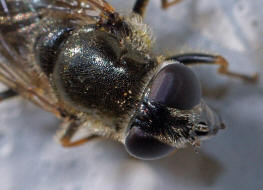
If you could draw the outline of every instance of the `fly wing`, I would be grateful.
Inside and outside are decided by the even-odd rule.
[[[56,95],[53,90],[49,82],[49,80],[40,69],[34,63],[30,63],[28,58],[25,58],[25,55],[21,56],[6,40],[1,31],[0,36],[0,81],[9,87],[34,103],[40,107],[48,111],[52,112],[59,117],[61,116],[60,109],[59,101],[57,100]]]
[[[53,113],[59,117],[61,116],[61,109],[63,106],[59,101],[48,78],[42,71],[36,62],[33,48],[37,33],[41,27],[41,21],[46,18],[50,18],[55,19],[60,17],[69,22],[73,21],[76,24],[96,22],[107,18],[110,14],[114,13],[114,9],[109,4],[103,0],[41,0],[37,1],[31,0],[1,0],[0,7],[0,81],[42,108]]]
[[[114,9],[110,4],[103,0],[55,0],[54,2],[45,7],[50,10],[51,10],[51,14],[53,14],[65,16],[71,19],[80,20],[85,22],[90,21],[98,21],[103,19],[107,19],[109,15],[115,13]]]

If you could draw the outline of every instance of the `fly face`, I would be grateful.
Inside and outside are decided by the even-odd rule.
[[[221,123],[219,119],[206,105],[201,99],[201,89],[199,81],[194,72],[189,68],[179,63],[173,63],[164,66],[151,81],[146,89],[141,105],[137,110],[130,121],[125,144],[128,152],[134,156],[141,159],[157,159],[165,156],[176,149],[183,147],[187,143],[194,144],[200,140],[208,137],[216,133],[221,126]]]

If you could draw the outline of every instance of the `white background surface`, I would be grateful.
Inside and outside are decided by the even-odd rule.
[[[0,190],[55,190],[120,189],[153,190],[157,189],[196,190],[208,190],[236,189],[240,190],[261,189],[263,184],[263,147],[263,78],[263,13],[261,9],[263,5],[262,0],[186,0],[166,11],[160,10],[160,0],[151,0],[146,17],[146,22],[151,25],[156,37],[157,51],[166,54],[172,54],[182,52],[206,52],[222,54],[230,63],[231,70],[244,73],[253,73],[257,70],[261,75],[261,79],[258,85],[248,84],[216,74],[216,67],[210,66],[203,66],[196,69],[205,88],[206,99],[211,106],[219,110],[227,126],[226,130],[222,131],[214,138],[203,143],[199,155],[190,147],[179,151],[174,155],[161,160],[153,161],[141,161],[129,157],[122,145],[108,140],[100,139],[77,148],[65,149],[55,142],[53,136],[59,123],[53,116],[18,98],[0,104]],[[125,12],[132,8],[133,1],[117,0],[112,0],[113,4],[119,9]],[[221,93],[217,94],[213,93],[216,89]]]

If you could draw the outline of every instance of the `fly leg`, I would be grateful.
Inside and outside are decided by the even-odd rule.
[[[162,8],[165,9],[169,8],[169,7],[178,3],[182,1],[183,0],[175,0],[171,1],[167,0],[162,0]]]
[[[251,76],[243,74],[232,72],[228,70],[228,62],[221,56],[216,55],[200,54],[195,53],[191,53],[189,54],[183,54],[172,56],[165,59],[167,60],[178,61],[186,65],[203,64],[212,64],[219,65],[218,72],[220,74],[225,75],[230,77],[242,79],[244,81],[253,83],[257,82],[258,78],[259,78],[258,74],[255,74]]]
[[[135,4],[133,8],[133,12],[138,14],[142,16],[143,17],[145,13],[147,5],[148,5],[149,1],[150,0],[136,0]],[[163,9],[167,9],[169,7],[178,3],[182,1],[183,0],[170,0],[172,1],[166,0],[161,0],[162,6]]]
[[[135,4],[133,8],[133,12],[138,14],[142,16],[143,17],[145,13],[147,5],[148,5],[149,1],[150,0],[136,0]]]
[[[18,95],[16,92],[11,89],[9,89],[0,93],[0,102],[1,102],[8,99]]]
[[[67,147],[72,147],[81,145],[88,142],[93,139],[98,137],[97,135],[93,135],[82,138],[75,141],[72,141],[72,139],[75,134],[79,129],[79,125],[78,125],[74,122],[70,123],[66,123],[65,125],[67,126],[62,126],[62,131],[59,131],[60,134],[58,134],[59,136],[59,140],[62,146]]]

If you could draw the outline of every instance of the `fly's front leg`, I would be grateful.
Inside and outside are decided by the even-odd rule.
[[[58,134],[59,140],[62,146],[67,147],[72,147],[81,145],[88,142],[93,139],[98,137],[97,135],[93,135],[82,138],[75,141],[72,141],[73,136],[74,136],[79,129],[79,125],[74,122],[71,123],[64,123],[63,122],[61,131],[58,131]]]
[[[142,16],[143,17],[145,13],[147,5],[148,5],[149,1],[150,0],[136,0],[135,4],[133,8],[133,12],[138,14]]]
[[[145,13],[147,5],[148,5],[149,1],[150,0],[136,0],[135,4],[133,8],[133,12],[138,14],[142,16],[143,17]],[[183,0],[170,0],[172,1],[167,0],[163,0],[161,1],[162,5],[162,8],[165,9],[182,1]]]
[[[175,0],[171,1],[167,0],[162,0],[162,8],[165,9],[169,8],[169,7],[178,3],[182,1],[183,0]]]
[[[257,82],[259,76],[257,75],[259,74],[255,74],[251,76],[243,74],[232,72],[228,70],[228,62],[221,56],[210,55],[204,54],[190,53],[192,54],[184,54],[172,56],[167,58],[166,60],[171,60],[178,61],[186,65],[203,64],[212,64],[219,65],[218,72],[219,73],[230,77],[237,78],[241,79],[247,82],[253,82],[251,83]]]
[[[10,98],[14,97],[18,95],[16,92],[11,89],[9,89],[5,91],[0,93],[0,102],[1,102]]]

